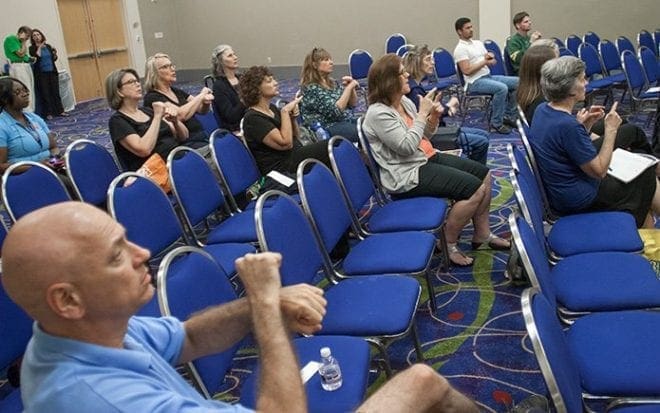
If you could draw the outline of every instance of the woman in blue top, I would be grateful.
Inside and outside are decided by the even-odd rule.
[[[56,143],[55,134],[51,132],[42,118],[35,114],[24,110],[29,105],[30,97],[28,87],[21,81],[13,77],[0,78],[0,172],[4,172],[10,164],[21,161],[35,161],[50,165],[49,159],[54,156],[59,156],[60,152]]]
[[[349,76],[343,76],[340,84],[330,77],[334,67],[333,61],[329,53],[321,48],[314,48],[305,58],[301,75],[301,90],[303,97],[300,108],[304,124],[308,126],[318,122],[329,132],[330,136],[339,135],[354,142],[358,141],[356,119],[350,109],[356,106],[358,82]]]
[[[532,145],[552,208],[561,214],[569,214],[578,212],[611,210],[629,212],[635,217],[638,227],[653,226],[651,211],[657,213],[660,209],[660,199],[655,169],[649,168],[629,183],[625,183],[607,174],[611,160],[617,133],[621,120],[616,111],[616,101],[606,116],[602,106],[593,106],[588,110],[584,108],[573,115],[574,106],[585,99],[586,88],[585,65],[580,59],[567,56],[553,59],[543,64],[541,71],[541,87],[548,102],[540,104],[536,110],[530,133]],[[605,128],[600,147],[594,146],[589,134],[594,123],[604,117]]]
[[[55,115],[66,116],[61,100],[59,88],[58,72],[54,62],[58,59],[57,50],[50,45],[46,43],[46,38],[42,32],[38,29],[32,29],[31,40],[31,44],[29,48],[29,54],[37,59],[32,66],[35,81],[36,97],[40,100],[41,114],[50,120]]]
[[[431,75],[434,71],[434,62],[432,54],[426,45],[420,47],[416,47],[410,50],[404,55],[403,64],[410,76],[408,80],[410,91],[406,96],[414,102],[417,107],[419,106],[420,97],[424,96],[427,92],[421,84],[422,80]],[[471,159],[486,165],[489,146],[489,133],[481,129],[465,127],[461,127],[458,140],[470,159]],[[444,117],[448,114],[452,117],[457,111],[459,102],[457,98],[453,97],[445,105],[441,105],[442,111],[440,122],[440,127],[445,127]]]

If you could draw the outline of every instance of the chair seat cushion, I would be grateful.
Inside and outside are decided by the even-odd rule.
[[[660,403],[656,403],[654,404],[650,403],[648,404],[631,404],[620,407],[609,408],[607,412],[614,413],[657,413],[660,409]]]
[[[435,244],[435,238],[432,234],[423,232],[394,232],[388,233],[371,235],[351,248],[342,265],[344,273],[348,275],[353,275],[417,273],[424,271],[428,266]]]
[[[236,273],[235,264],[234,265],[236,259],[241,257],[248,253],[252,253],[256,252],[256,248],[253,245],[240,243],[225,243],[221,244],[214,244],[206,245],[203,249],[211,255],[220,266],[221,266],[228,276],[231,276]]]
[[[395,336],[405,333],[409,328],[415,313],[420,296],[421,288],[417,280],[411,277],[389,275],[357,277],[343,280],[326,291],[325,296],[327,302],[326,315],[323,321],[323,329],[317,334],[348,335],[364,337],[373,336]]]
[[[365,340],[353,337],[337,336],[313,336],[315,337],[298,338],[293,340],[294,351],[297,355],[301,368],[311,361],[320,361],[320,348],[329,347],[337,360],[342,371],[342,386],[334,391],[326,391],[322,389],[319,373],[314,374],[304,385],[309,412],[326,413],[355,411],[364,399],[368,382],[368,377],[370,358],[369,346]],[[256,405],[256,398],[259,370],[258,366],[241,386],[241,397],[240,402],[243,406],[254,409]]]
[[[206,240],[206,244],[212,244],[228,242],[245,243],[256,242],[257,240],[253,210],[248,212],[238,213],[225,219],[210,232]]]
[[[369,218],[367,225],[368,230],[375,233],[406,231],[428,231],[437,229],[443,224],[446,214],[448,205],[444,199],[427,197],[405,199],[397,200],[386,204],[375,211]]]
[[[553,226],[547,238],[549,246],[555,256],[564,257],[582,253],[609,251],[640,253],[643,248],[643,242],[637,230],[633,216],[624,212],[598,212],[594,213],[586,213],[561,217]]]
[[[640,309],[660,307],[660,283],[651,264],[642,256],[628,253],[605,252],[599,253],[580,254],[563,259],[552,269],[552,283],[554,287],[557,300],[563,307],[572,312],[590,312]]]
[[[23,408],[20,391],[19,389],[15,389],[10,392],[7,396],[0,400],[0,411],[4,413],[19,413],[23,411]]]
[[[609,78],[603,78],[599,79],[589,80],[589,81],[587,85],[587,91],[600,89],[607,88],[613,85],[614,82]]]
[[[659,92],[653,92],[643,91],[645,92],[641,92],[638,97],[640,99],[648,99],[650,100],[659,98],[660,94]]]
[[[579,370],[584,390],[593,395],[624,396],[660,396],[660,381],[658,375],[660,364],[660,313],[652,311],[622,311],[616,312],[593,314],[577,319],[566,335],[567,341]]]

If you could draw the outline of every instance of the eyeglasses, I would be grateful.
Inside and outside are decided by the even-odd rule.
[[[128,80],[124,82],[120,83],[120,86],[131,85],[139,84],[139,80],[134,78],[129,80]]]
[[[169,63],[158,67],[159,70],[164,69],[170,69],[174,70],[176,69],[176,65],[172,63]]]
[[[28,94],[29,96],[30,92],[29,89],[28,89],[24,87],[21,87],[12,91],[15,96],[18,96],[22,94]]]

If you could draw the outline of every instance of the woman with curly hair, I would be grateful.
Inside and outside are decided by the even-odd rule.
[[[295,173],[298,164],[307,158],[315,158],[329,165],[327,142],[317,142],[303,146],[298,139],[299,130],[295,119],[299,114],[299,104],[302,98],[299,94],[290,102],[279,109],[271,103],[272,99],[279,95],[278,84],[269,69],[263,66],[254,66],[247,70],[241,78],[240,89],[241,98],[248,108],[243,121],[243,128],[244,136],[262,174],[266,176],[272,169],[281,172]]]
[[[317,122],[329,132],[330,136],[339,135],[357,143],[358,138],[356,120],[351,110],[357,103],[357,94],[358,82],[349,76],[343,76],[340,84],[330,77],[334,67],[333,61],[330,55],[324,48],[315,48],[305,57],[301,75],[301,90],[304,96],[300,105],[303,122],[307,127]]]

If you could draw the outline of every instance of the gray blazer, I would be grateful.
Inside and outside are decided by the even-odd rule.
[[[401,115],[393,108],[381,103],[376,103],[369,106],[362,125],[365,134],[372,148],[374,157],[380,168],[380,176],[382,184],[388,192],[395,193],[407,192],[419,184],[418,171],[421,166],[427,163],[427,159],[422,149],[418,147],[423,136],[432,136],[436,129],[427,122],[416,119],[417,110],[413,102],[404,95],[402,102],[405,112],[414,119],[413,125],[410,129]]]

